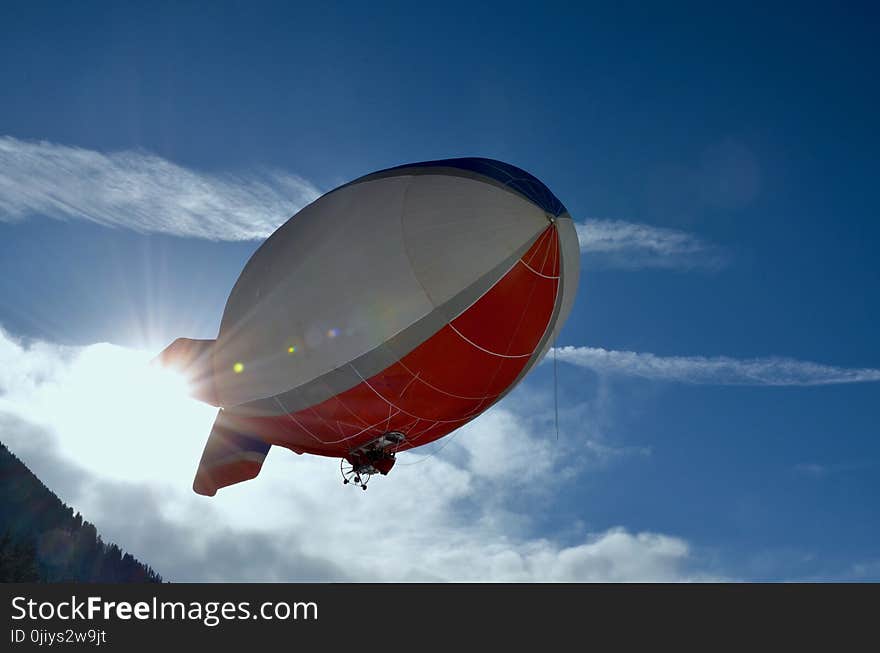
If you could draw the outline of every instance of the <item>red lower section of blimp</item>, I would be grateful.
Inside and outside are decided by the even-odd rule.
[[[395,460],[381,452],[362,450],[364,446],[393,431],[404,435],[405,440],[394,445],[395,452],[421,446],[449,434],[487,409],[513,384],[540,344],[553,314],[559,285],[560,256],[556,228],[550,224],[528,251],[481,298],[398,362],[352,388],[302,411],[270,417],[241,416],[234,409],[221,411],[207,443],[193,488],[200,494],[213,495],[218,488],[257,476],[270,443],[299,452],[344,458],[355,468],[368,461],[374,470],[386,474]]]
[[[398,362],[354,387],[317,405],[291,414],[274,417],[247,418],[247,432],[260,434],[261,439],[296,451],[343,458],[354,449],[390,431],[402,432],[407,439],[399,450],[409,449],[441,438],[483,412],[514,382],[540,343],[552,316],[558,288],[560,259],[557,233],[554,225],[550,225],[520,260],[484,295],[456,318]]]
[[[193,486],[198,494],[213,495],[218,488],[250,479],[257,475],[271,443],[299,452],[344,458],[354,467],[356,483],[362,482],[356,474],[366,466],[385,475],[395,461],[386,448],[376,450],[376,442],[392,441],[393,452],[425,445],[452,432],[487,409],[513,384],[540,344],[553,314],[559,285],[560,258],[556,228],[550,224],[528,251],[482,297],[398,362],[348,390],[304,410],[272,417],[241,416],[233,409],[220,411],[209,438]],[[200,348],[187,342],[173,344],[163,357],[188,361],[193,357],[182,356]]]

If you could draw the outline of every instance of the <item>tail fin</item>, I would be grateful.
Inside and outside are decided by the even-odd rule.
[[[214,383],[213,364],[213,350],[216,340],[197,340],[185,338],[179,338],[174,341],[158,355],[156,359],[162,366],[179,372],[185,376],[192,389],[192,396],[213,406],[219,406]]]
[[[227,410],[221,410],[216,419],[204,450],[193,485],[194,492],[206,496],[214,496],[219,488],[255,478],[259,473],[271,445],[254,436],[242,432],[245,426],[240,419]]]

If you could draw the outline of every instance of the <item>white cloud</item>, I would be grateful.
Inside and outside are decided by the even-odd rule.
[[[308,181],[291,174],[269,170],[249,175],[217,174],[193,171],[144,151],[125,151],[106,154],[90,150],[44,142],[23,141],[9,137],[0,137],[0,221],[12,222],[38,215],[59,219],[80,219],[111,227],[122,227],[146,233],[160,233],[180,236],[235,241],[265,238],[299,209],[319,196],[319,191]]]
[[[724,257],[718,248],[691,234],[671,229],[617,220],[589,219],[576,224],[581,253],[588,255],[588,261],[608,266],[634,269],[648,267],[665,268],[718,267],[724,263]]]
[[[589,441],[590,434],[568,429],[562,446],[542,434],[534,425],[547,420],[528,404],[520,416],[509,402],[466,426],[441,453],[425,460],[422,450],[402,456],[389,477],[375,479],[366,493],[341,485],[337,461],[273,448],[258,479],[221,490],[215,498],[196,497],[190,489],[193,472],[215,411],[155,387],[144,368],[148,355],[104,344],[65,349],[44,343],[26,344],[0,332],[0,437],[46,484],[98,526],[100,532],[174,581],[192,580],[559,581],[668,581],[706,578],[686,540],[658,533],[634,533],[620,527],[591,532],[582,526],[566,526],[562,535],[534,532],[532,514],[546,520],[546,509],[583,467],[571,462]]]
[[[648,379],[696,384],[721,385],[792,386],[809,386],[880,381],[880,369],[866,368],[845,368],[779,357],[746,359],[723,357],[677,356],[658,356],[652,353],[608,350],[602,348],[565,346],[557,349],[558,360],[586,368],[601,374],[639,377]]]

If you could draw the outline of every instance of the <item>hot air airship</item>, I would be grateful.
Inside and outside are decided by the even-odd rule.
[[[185,373],[197,398],[220,407],[192,486],[197,494],[213,496],[219,488],[256,477],[272,444],[305,454],[339,457],[343,480],[364,488],[372,475],[389,473],[397,454],[442,438],[481,414],[511,390],[548,350],[572,308],[579,274],[579,250],[575,229],[566,208],[540,180],[511,164],[484,158],[461,158],[409,164],[369,174],[332,190],[298,212],[269,237],[249,260],[229,295],[216,340],[177,339],[159,355],[161,363]]]

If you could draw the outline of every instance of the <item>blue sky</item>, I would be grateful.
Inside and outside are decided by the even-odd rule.
[[[623,579],[724,577],[749,579],[880,578],[878,383],[840,380],[876,380],[880,362],[875,326],[880,321],[877,198],[877,18],[867,6],[745,9],[691,4],[609,7],[455,3],[430,8],[394,3],[296,7],[289,3],[156,3],[142,7],[95,3],[72,6],[5,3],[0,10],[0,183],[0,322],[6,342],[6,432],[0,435],[68,499],[103,517],[116,537],[162,572],[163,555],[72,480],[72,469],[98,476],[111,461],[82,460],[74,435],[15,383],[52,377],[34,342],[79,352],[96,343],[156,349],[177,336],[214,337],[228,292],[259,239],[315,195],[375,169],[426,159],[473,155],[509,160],[543,179],[582,225],[582,273],[577,305],[558,343],[575,349],[559,366],[562,419],[559,446],[547,418],[552,388],[548,365],[542,366],[486,420],[442,453],[451,480],[461,460],[469,479],[439,509],[452,535],[490,552],[509,541],[524,561],[542,541],[560,559],[579,546],[612,546]],[[412,578],[520,578],[493,564],[456,577],[446,567],[412,562]],[[473,442],[509,431],[522,464],[486,474],[474,462],[508,456],[503,439],[486,451]],[[361,496],[340,495],[338,510],[378,510],[396,486],[393,474],[367,509]],[[332,578],[348,562],[343,551],[309,568],[313,578]],[[59,448],[49,457],[28,446],[33,427]],[[563,564],[531,578],[586,578]],[[302,578],[287,557],[274,579]],[[414,481],[399,483],[423,502],[428,489]],[[207,565],[200,576],[177,571],[177,578],[224,578]],[[326,542],[301,543],[311,561]],[[408,535],[400,535],[400,556],[414,555]],[[205,434],[191,433],[197,455]],[[627,555],[658,564],[635,567]],[[121,184],[118,195],[105,194],[108,183]],[[320,537],[338,536],[329,524]],[[160,492],[140,479],[143,492]],[[176,207],[191,206],[184,221]]]

